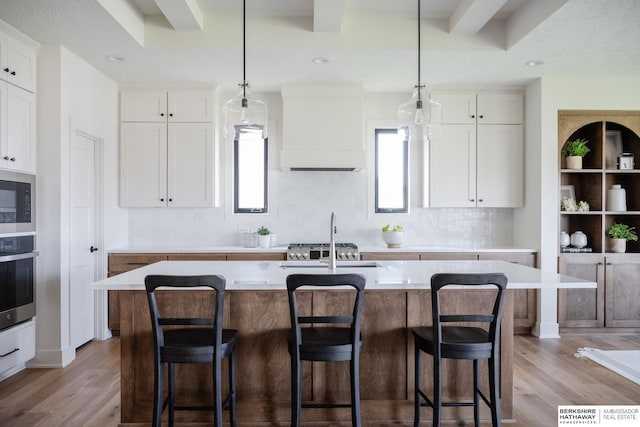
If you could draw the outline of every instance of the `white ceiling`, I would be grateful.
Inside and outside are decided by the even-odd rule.
[[[626,74],[640,75],[640,0],[422,0],[422,81],[432,88],[472,86],[521,86],[545,74],[607,75]],[[124,87],[143,86],[213,86],[231,89],[242,80],[242,2],[238,0],[0,0],[0,19],[42,44],[62,44]],[[411,0],[247,0],[247,79],[256,90],[278,91],[283,83],[337,82],[362,84],[367,91],[409,91],[417,80],[417,1]],[[533,67],[524,66],[529,60],[543,60],[545,65]],[[319,56],[329,58],[329,64],[315,64],[311,60]],[[108,55],[124,58],[122,62],[108,61]]]

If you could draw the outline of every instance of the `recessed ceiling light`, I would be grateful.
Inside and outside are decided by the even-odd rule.
[[[110,55],[106,56],[106,59],[112,62],[123,62],[124,60],[124,58],[116,55]]]
[[[529,67],[540,66],[544,64],[544,61],[540,60],[530,60],[525,63],[525,65]]]
[[[312,62],[316,64],[325,64],[329,62],[329,59],[324,57],[316,57],[312,59]]]

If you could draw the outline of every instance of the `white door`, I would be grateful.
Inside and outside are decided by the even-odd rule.
[[[89,289],[89,284],[97,279],[96,274],[96,265],[97,251],[95,238],[96,234],[95,165],[96,139],[77,132],[72,137],[70,168],[70,285],[70,301],[69,305],[70,313],[70,337],[71,345],[76,348],[94,338],[94,292]]]

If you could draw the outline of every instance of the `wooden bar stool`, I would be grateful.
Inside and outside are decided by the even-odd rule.
[[[507,284],[506,275],[499,273],[487,274],[436,274],[431,277],[432,326],[412,328],[415,345],[415,354],[414,427],[418,427],[420,423],[420,410],[423,405],[433,408],[433,426],[441,426],[441,407],[446,406],[473,406],[475,427],[479,427],[480,398],[490,407],[493,427],[501,426],[501,419],[499,393],[499,349],[500,327],[504,294]],[[443,314],[440,305],[440,291],[448,285],[460,285],[466,288],[484,286],[496,287],[495,300],[491,312],[487,314]],[[442,402],[442,380],[441,363],[443,358],[456,359],[467,359],[473,361],[473,402]],[[433,356],[433,371],[434,379],[433,402],[420,388],[421,376],[421,351]],[[489,383],[489,394],[488,398],[479,388],[479,363],[480,359],[488,359]],[[477,327],[477,323],[488,323],[488,329]],[[455,322],[456,326],[443,326],[443,323]],[[474,326],[457,326],[473,322]],[[462,294],[457,298],[463,298]]]
[[[224,299],[224,294],[226,282],[224,277],[215,275],[197,276],[182,276],[150,275],[145,277],[145,284],[151,317],[154,340],[154,393],[153,426],[160,427],[163,410],[169,406],[169,426],[174,426],[174,410],[214,410],[214,427],[222,427],[222,409],[229,405],[231,426],[236,426],[235,411],[235,353],[238,331],[222,328]],[[215,291],[215,304],[212,308],[212,317],[204,318],[173,318],[161,317],[156,300],[155,290],[160,287],[165,288],[184,288],[207,287]],[[175,406],[175,367],[176,363],[212,363],[214,406]],[[229,358],[229,393],[223,401],[221,387],[221,367],[223,358]],[[168,364],[168,396],[163,401],[164,387],[164,363]]]
[[[359,383],[359,358],[362,341],[360,330],[360,323],[366,278],[359,274],[292,274],[286,278],[292,327],[288,336],[288,347],[291,358],[292,413],[291,426],[300,427],[301,408],[330,408],[351,407],[352,426],[361,426]],[[331,403],[302,403],[301,391],[302,379],[302,360],[313,361],[350,361],[350,376],[351,404]],[[351,315],[339,316],[300,315],[296,294],[296,289],[303,287],[313,289],[342,286],[352,287],[357,292]],[[325,326],[340,324],[347,326]]]

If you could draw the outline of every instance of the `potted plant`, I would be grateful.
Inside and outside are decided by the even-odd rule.
[[[635,231],[635,227],[631,227],[625,224],[613,223],[607,230],[607,234],[610,239],[610,246],[609,248],[611,252],[624,253],[626,250],[626,240],[636,241],[638,240],[638,236]]]
[[[257,230],[259,242],[259,246],[262,248],[269,248],[270,246],[270,235],[271,233],[269,229],[263,226],[262,226]]]
[[[588,140],[581,138],[577,138],[566,143],[562,150],[562,154],[566,157],[566,167],[569,169],[582,169],[582,158],[591,150],[587,146]]]
[[[382,229],[382,240],[386,243],[388,248],[400,248],[404,240],[404,229],[402,226],[398,225],[393,226],[389,225],[385,225]]]

